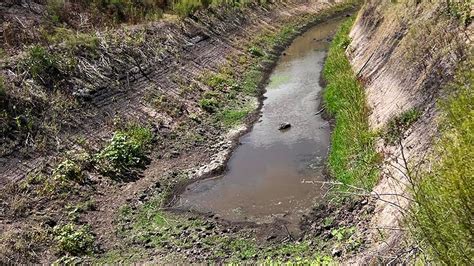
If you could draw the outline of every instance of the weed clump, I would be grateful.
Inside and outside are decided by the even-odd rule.
[[[29,51],[27,57],[23,63],[25,67],[33,79],[37,80],[44,85],[48,87],[54,86],[61,78],[62,76],[59,65],[59,59],[44,48],[40,46],[32,46]]]
[[[64,254],[75,255],[81,255],[93,253],[95,238],[92,234],[90,228],[87,226],[76,226],[73,224],[65,224],[67,225],[57,226],[54,229],[55,240],[60,253]]]
[[[153,138],[153,134],[149,128],[143,127],[133,127],[125,131],[119,131],[114,134],[109,144],[100,152],[95,157],[96,164],[102,174],[116,178],[124,177],[124,175],[129,174],[132,168],[143,167],[147,161],[146,151]]]
[[[370,189],[376,183],[378,176],[378,170],[379,156],[376,151],[374,146],[375,142],[375,134],[370,130],[368,120],[368,110],[364,90],[356,78],[346,57],[345,50],[350,42],[348,34],[353,23],[354,19],[350,19],[342,24],[341,28],[334,38],[329,50],[328,56],[323,71],[324,77],[328,83],[323,97],[326,109],[335,119],[335,127],[331,137],[331,148],[329,156],[329,166],[331,175],[340,181],[346,184],[355,185]]]
[[[203,97],[199,102],[199,106],[204,110],[210,113],[214,113],[218,110],[219,106],[219,100],[218,102],[219,95],[217,92],[211,91],[207,91],[209,92],[204,93]]]
[[[388,123],[385,135],[384,134],[384,139],[388,144],[393,145],[403,138],[403,134],[412,124],[418,120],[421,115],[421,111],[415,108],[413,108],[403,113],[399,116],[394,118]]]
[[[92,0],[72,2],[63,0],[48,0],[47,5],[47,10],[52,22],[57,24],[62,23],[70,23],[71,18],[77,10],[87,11],[92,14],[95,19],[105,20],[107,22],[118,23],[122,23],[126,22],[131,23],[137,23],[142,21],[158,19],[162,17],[163,9],[167,5],[166,1],[160,0],[147,0],[143,1],[125,0]]]
[[[84,175],[79,165],[77,165],[74,161],[67,159],[61,163],[57,166],[53,172],[53,176],[56,180],[61,181],[73,181],[82,182],[84,179]]]

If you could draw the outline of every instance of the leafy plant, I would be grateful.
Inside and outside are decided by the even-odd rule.
[[[65,224],[67,225],[57,226],[54,229],[55,241],[57,242],[57,246],[60,252],[64,254],[77,255],[89,254],[93,251],[94,247],[95,238],[91,232],[90,227],[86,226],[76,226],[73,224]]]
[[[61,27],[56,27],[52,33],[44,33],[45,38],[48,42],[55,43],[65,43],[67,48],[70,50],[77,51],[87,50],[88,51],[94,51],[98,48],[99,40],[97,36],[91,33],[82,33],[73,31],[73,30]]]
[[[3,101],[5,100],[6,96],[6,91],[4,83],[4,79],[0,74],[0,104],[1,102],[3,107]]]
[[[63,181],[83,181],[84,177],[84,175],[81,169],[74,161],[67,159],[61,163],[57,166],[53,172],[53,176],[56,180]]]
[[[251,46],[248,50],[248,52],[252,55],[257,57],[261,57],[265,55],[264,51],[259,47],[257,46]]]
[[[40,82],[46,86],[54,86],[57,81],[62,77],[62,74],[59,67],[59,61],[57,57],[51,54],[44,48],[40,46],[34,46],[29,49],[27,58],[23,62],[28,71],[32,78]]]
[[[413,108],[404,112],[400,115],[391,120],[387,125],[386,132],[384,136],[384,139],[387,143],[392,145],[397,143],[403,136],[403,134],[412,124],[418,120],[421,115],[421,111],[415,108]]]
[[[452,16],[459,20],[464,26],[468,26],[471,23],[472,19],[472,2],[469,0],[446,0],[447,8],[448,13]]]
[[[218,73],[206,72],[201,78],[202,81],[208,86],[214,89],[223,90],[227,88],[237,87],[236,81],[234,80],[232,70],[228,67],[222,67]]]
[[[354,234],[355,230],[355,228],[353,227],[342,227],[334,229],[331,231],[331,235],[336,238],[337,241],[341,241],[349,238]]]
[[[149,128],[141,127],[133,127],[126,131],[119,131],[114,134],[109,144],[99,153],[95,156],[98,167],[103,174],[113,177],[120,177],[130,172],[131,168],[142,167],[147,161],[146,151],[150,143],[153,138],[153,134]]]
[[[219,95],[217,92],[211,91],[207,91],[209,92],[204,93],[203,97],[199,102],[199,106],[204,110],[210,113],[213,113],[217,111],[219,107],[219,100],[218,102]]]

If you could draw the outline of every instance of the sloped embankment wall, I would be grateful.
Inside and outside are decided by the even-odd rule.
[[[431,145],[437,134],[437,99],[443,96],[443,86],[453,77],[456,67],[466,56],[466,47],[470,47],[469,38],[472,33],[472,24],[467,28],[456,18],[448,13],[446,3],[442,1],[404,1],[368,0],[362,8],[350,34],[352,40],[347,52],[354,71],[365,86],[368,106],[371,110],[369,120],[372,129],[383,133],[392,119],[414,108],[421,110],[421,117],[404,133],[402,143],[388,144],[381,140],[377,144],[378,151],[384,155],[381,180],[372,193],[381,199],[377,201],[376,214],[372,219],[372,227],[368,232],[367,238],[372,248],[357,257],[355,261],[364,261],[377,259],[397,252],[404,231],[400,230],[403,210],[408,208],[407,189],[410,179],[407,175],[407,169],[416,170],[428,153]]]

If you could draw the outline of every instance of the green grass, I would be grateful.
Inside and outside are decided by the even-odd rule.
[[[352,26],[354,20],[351,18],[342,24],[341,28],[334,38],[329,50],[328,56],[324,66],[323,73],[324,77],[327,82],[327,86],[323,96],[325,107],[329,114],[335,118],[335,126],[331,138],[331,147],[329,157],[329,168],[332,176],[343,183],[351,185],[355,185],[369,189],[376,183],[379,175],[378,166],[380,157],[376,152],[374,147],[376,134],[370,130],[368,120],[368,109],[366,105],[366,99],[363,86],[357,80],[345,55],[345,50],[350,41],[348,34]]]
[[[227,108],[220,112],[217,117],[220,122],[222,122],[225,127],[231,127],[242,123],[243,121],[247,116],[250,112],[250,108],[234,109]]]
[[[43,34],[45,39],[50,43],[65,43],[66,47],[71,51],[78,52],[85,50],[92,52],[98,48],[99,42],[99,38],[95,34],[91,33],[86,33],[76,32],[70,29],[65,28],[61,27],[56,27],[51,33],[44,31]]]
[[[474,234],[473,230],[474,204],[474,189],[473,185],[474,171],[474,90],[473,86],[474,76],[472,70],[474,65],[472,60],[464,67],[460,68],[454,81],[450,86],[450,97],[441,104],[442,117],[441,122],[441,137],[435,146],[429,170],[416,175],[416,184],[413,191],[415,203],[410,223],[414,226],[414,234],[426,246],[432,258],[449,265],[470,265],[474,256]]]
[[[166,6],[166,1],[147,0],[143,1],[125,0],[93,0],[77,1],[75,4],[65,0],[47,0],[47,11],[51,21],[56,24],[65,23],[70,23],[71,15],[78,10],[89,13],[95,19],[103,21],[107,23],[136,23],[149,20],[155,20],[161,18],[163,13],[163,10]]]
[[[6,90],[4,82],[4,80],[3,76],[0,75],[0,103],[2,103],[2,110],[5,106],[6,105],[3,105],[3,101],[5,97],[6,99]]]
[[[257,1],[251,0],[241,0],[237,1],[219,0],[174,0],[172,6],[173,11],[179,15],[183,17],[190,15],[197,11],[197,10],[211,7],[226,6],[236,8],[240,8],[244,7],[253,2],[262,5],[266,4],[268,0],[261,0]]]

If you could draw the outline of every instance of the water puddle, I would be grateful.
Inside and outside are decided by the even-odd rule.
[[[311,181],[322,181],[324,167],[327,157],[330,140],[330,124],[322,118],[319,109],[321,88],[319,84],[320,75],[329,44],[329,38],[334,34],[343,19],[339,18],[319,24],[294,40],[281,57],[270,78],[270,82],[267,87],[260,120],[255,124],[252,130],[240,139],[241,145],[236,148],[228,163],[228,170],[224,175],[196,182],[188,186],[180,197],[176,207],[182,209],[211,212],[226,220],[239,221],[270,222],[276,219],[283,219],[296,226],[302,214],[308,211],[322,196],[325,192],[321,185],[311,184]],[[291,123],[291,128],[279,130],[280,123]]]

